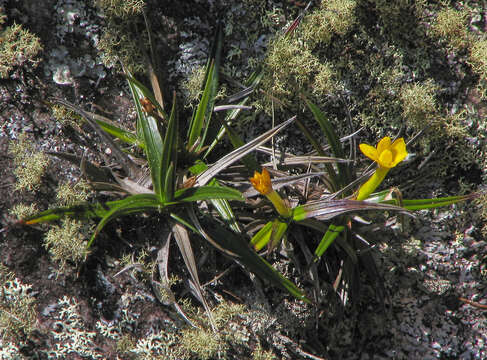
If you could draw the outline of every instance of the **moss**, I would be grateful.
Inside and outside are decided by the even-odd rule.
[[[42,177],[43,177],[49,163],[48,157],[43,153],[34,151],[33,147],[24,134],[19,137],[18,141],[10,141],[9,153],[13,155],[15,168],[14,173],[17,178],[17,181],[15,185],[15,189],[20,191],[24,190],[33,191],[38,190],[41,184]]]
[[[37,65],[39,61],[36,57],[42,48],[39,38],[31,33],[20,25],[14,23],[12,26],[8,27],[2,32],[0,34],[0,78],[8,78],[9,73],[16,67],[27,65],[33,67]]]
[[[451,48],[463,48],[469,45],[470,40],[467,25],[468,13],[466,10],[460,11],[450,8],[446,8],[439,11],[436,19],[431,28],[432,34],[434,34],[437,38],[446,40]]]
[[[84,260],[88,254],[86,247],[88,236],[92,231],[92,226],[70,218],[66,218],[61,221],[61,225],[55,225],[45,234],[44,245],[49,251],[53,260],[60,263],[61,269],[62,271],[66,266],[68,261],[78,263]]]
[[[481,40],[475,42],[472,46],[470,50],[470,54],[469,61],[472,67],[473,71],[477,73],[483,80],[487,79],[487,40]]]

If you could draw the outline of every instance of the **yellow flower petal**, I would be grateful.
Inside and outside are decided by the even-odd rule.
[[[264,168],[263,167],[262,173],[260,173],[256,171],[254,173],[254,177],[253,177],[249,179],[256,190],[263,195],[267,195],[271,192],[273,191],[269,172]]]
[[[378,162],[381,167],[387,168],[391,168],[393,163],[393,153],[388,149],[386,149],[380,153]]]
[[[379,159],[378,153],[376,148],[367,144],[360,144],[359,147],[363,154],[372,160],[377,162]]]
[[[396,166],[399,162],[403,161],[407,156],[408,155],[405,142],[403,138],[400,138],[395,140],[393,144],[391,146],[391,150],[393,154],[394,161],[392,167]]]
[[[377,151],[379,154],[380,155],[384,150],[389,148],[391,145],[391,141],[390,137],[383,137],[379,142],[377,146]]]

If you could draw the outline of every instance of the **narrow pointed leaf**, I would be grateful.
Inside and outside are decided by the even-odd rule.
[[[327,231],[324,235],[315,251],[315,256],[314,261],[318,261],[331,244],[333,243],[336,238],[345,228],[344,226],[339,225],[339,226],[332,224],[330,224]]]
[[[161,210],[163,206],[158,199],[156,195],[152,194],[142,194],[138,195],[133,195],[124,199],[124,202],[112,207],[103,217],[98,224],[90,240],[87,245],[88,249],[91,246],[97,236],[107,223],[116,218],[122,216],[135,213],[139,213],[147,211],[157,211]]]
[[[133,178],[137,178],[139,171],[137,167],[129,157],[125,154],[105,131],[98,124],[95,120],[93,115],[91,115],[79,107],[63,99],[55,98],[54,101],[81,115],[89,124],[91,127],[101,139],[104,142],[109,146],[112,151],[112,153],[117,159],[122,167],[129,177]]]
[[[178,125],[176,113],[176,96],[174,93],[173,100],[173,104],[167,128],[162,152],[161,165],[160,172],[161,170],[161,180],[163,180],[163,188],[166,190],[161,193],[161,201],[171,201],[174,195],[174,189],[176,180],[175,176],[175,172],[177,168]]]
[[[239,262],[245,266],[249,270],[264,280],[269,281],[272,285],[277,286],[285,290],[298,299],[306,302],[310,302],[303,292],[298,287],[276,270],[270,264],[257,254],[254,250],[250,248],[247,241],[240,235],[230,231],[224,228],[214,221],[212,221],[205,228],[219,246],[233,253],[237,254]]]
[[[265,143],[295,120],[296,116],[295,116],[275,127],[246,144],[226,155],[198,176],[196,183],[201,186],[206,184],[215,176],[221,171],[228,167],[233,163],[239,160],[257,147]]]
[[[201,187],[196,187],[178,190],[175,193],[174,202],[190,202],[206,200],[215,199],[224,199],[229,200],[244,201],[242,194],[238,190],[226,187],[203,186]]]
[[[172,228],[173,234],[180,251],[182,255],[187,269],[191,277],[200,301],[201,301],[204,307],[210,321],[210,323],[214,331],[216,331],[216,325],[213,318],[211,311],[203,295],[198,275],[196,263],[194,258],[194,254],[192,250],[190,239],[186,229],[180,224],[174,221]]]
[[[274,222],[270,221],[259,230],[252,238],[250,242],[251,245],[253,245],[255,250],[259,251],[263,248],[269,243],[271,236],[273,225],[273,223]]]
[[[227,199],[211,199],[210,201],[215,208],[215,210],[219,213],[220,217],[224,220],[233,231],[240,233],[241,231],[232,209]],[[209,186],[222,187],[215,178],[210,182]]]
[[[376,210],[385,211],[394,211],[407,212],[404,208],[398,206],[386,204],[377,204],[361,201],[342,199],[344,200],[321,200],[299,206],[293,209],[293,220],[298,221],[308,218],[314,218],[320,220],[328,220],[332,218],[353,211]]]
[[[155,193],[162,201],[163,181],[161,169],[162,163],[162,155],[163,143],[161,133],[157,119],[143,111],[140,99],[145,96],[136,81],[130,77],[127,77],[130,89],[131,89],[138,117],[138,121],[137,126],[140,127],[144,143],[145,143],[145,151],[151,174],[153,187]]]

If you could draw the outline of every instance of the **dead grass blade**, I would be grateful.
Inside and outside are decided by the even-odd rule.
[[[198,300],[202,303],[208,316],[210,324],[214,332],[217,332],[217,328],[215,322],[208,304],[205,298],[204,298],[197,271],[197,268],[188,233],[185,227],[177,222],[173,222],[172,227],[172,231],[177,244],[183,257],[186,266],[191,276],[195,291],[199,298]]]

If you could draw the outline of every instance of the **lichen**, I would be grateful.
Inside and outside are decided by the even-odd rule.
[[[99,0],[95,2],[102,11],[106,18],[106,23],[104,31],[97,45],[98,50],[103,54],[102,59],[104,66],[120,68],[120,61],[127,70],[132,73],[144,72],[146,67],[143,55],[140,50],[141,42],[146,42],[145,36],[146,32],[134,32],[134,25],[143,18],[141,15],[146,2],[142,0],[121,1],[123,0]]]
[[[17,178],[17,182],[15,184],[15,189],[19,191],[27,190],[30,191],[37,191],[41,185],[41,181],[49,163],[49,159],[44,153],[35,151],[32,145],[25,134],[20,136],[18,140],[10,142],[9,151],[13,156],[14,166],[15,164],[14,173]]]
[[[89,235],[92,231],[92,225],[88,223],[68,218],[61,220],[61,224],[52,226],[46,234],[44,240],[44,245],[49,252],[54,262],[59,262],[61,271],[65,269],[68,262],[72,262],[77,264],[84,260],[88,255],[88,251],[86,247]]]
[[[487,79],[487,40],[481,40],[474,42],[470,50],[470,54],[469,61],[472,66],[472,68],[483,80]]]
[[[103,354],[96,347],[94,341],[97,334],[92,331],[88,331],[78,311],[78,304],[75,298],[70,298],[65,296],[58,301],[59,309],[55,316],[56,321],[53,325],[52,334],[55,340],[55,346],[48,352],[49,358],[56,358],[65,359],[75,355],[95,359],[99,359],[104,358]]]
[[[448,7],[439,11],[436,19],[431,28],[433,34],[440,39],[447,41],[450,47],[458,49],[468,46],[470,41],[467,24],[468,13],[466,10],[460,11]]]
[[[84,180],[80,180],[73,185],[69,183],[63,183],[58,186],[56,193],[56,197],[60,206],[70,206],[84,202],[87,200],[91,192],[91,188],[89,184]]]
[[[10,214],[15,218],[19,220],[25,218],[38,212],[36,204],[33,203],[28,205],[26,204],[15,204],[10,210]]]
[[[354,12],[356,5],[356,1],[352,0],[331,0],[329,1],[322,1],[318,9],[312,12],[305,20],[302,25],[302,39],[312,48],[318,45],[328,45],[334,35],[342,36],[350,30],[356,20]]]
[[[402,87],[400,94],[400,99],[402,103],[403,112],[402,113],[403,117],[408,125],[416,130],[420,130],[431,125],[437,115],[437,105],[435,97],[435,92],[436,88],[431,80],[426,82],[415,84],[407,84]]]
[[[37,66],[40,60],[36,57],[42,49],[42,46],[39,38],[27,30],[21,25],[15,23],[11,26],[7,27],[4,31],[0,33],[0,78],[8,78],[10,72],[16,67],[27,65],[31,68]]]
[[[2,265],[1,276],[3,281],[0,290],[0,338],[8,339],[14,342],[22,343],[34,327],[36,318],[35,305],[34,307],[35,300],[31,292],[32,286],[22,283],[18,278],[14,278],[12,273],[7,273],[5,268]]]

